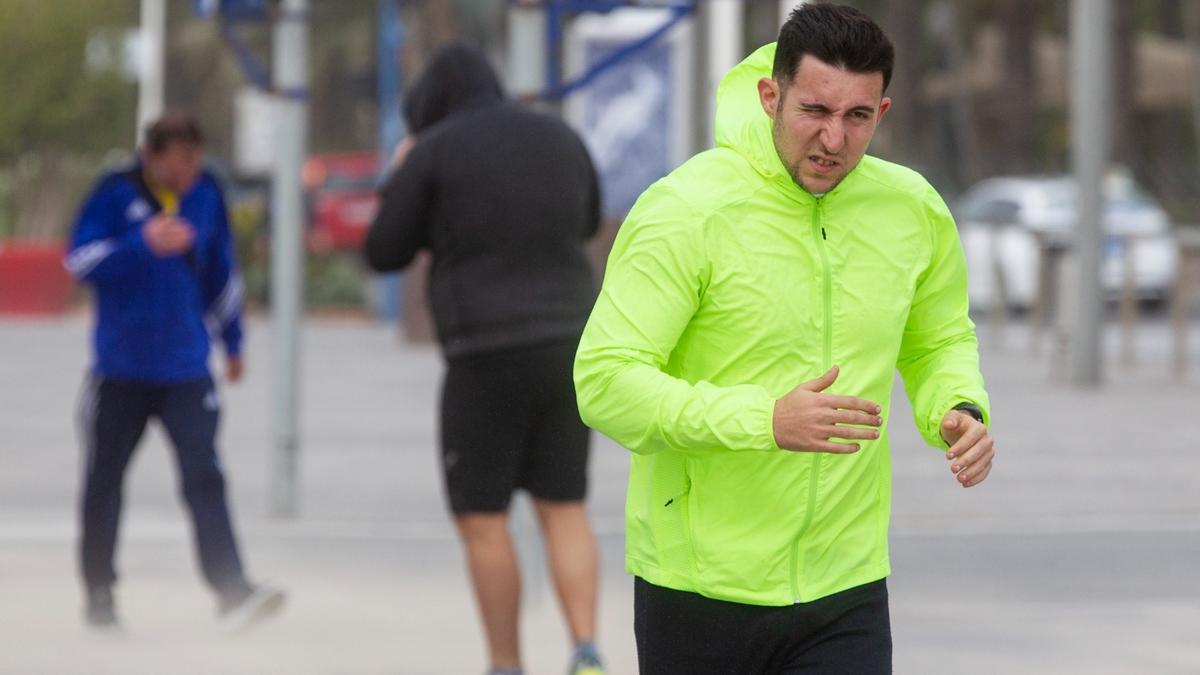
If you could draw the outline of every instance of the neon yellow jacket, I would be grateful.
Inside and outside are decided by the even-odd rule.
[[[774,45],[760,49],[725,76],[718,90],[717,147],[696,156],[648,189],[638,200],[616,238],[600,294],[580,344],[574,373],[582,419],[633,452],[627,501],[627,570],[654,584],[747,604],[782,605],[813,600],[889,575],[887,540],[891,487],[888,433],[851,455],[781,451],[773,439],[772,420],[775,400],[837,363],[842,373],[830,391],[880,402],[886,422],[895,368],[902,374],[920,432],[932,446],[946,449],[938,430],[943,415],[960,402],[974,403],[989,417],[973,324],[968,317],[965,265],[954,222],[942,200],[923,178],[911,170],[868,156],[833,190],[817,199],[794,184],[772,146],[770,121],[759,106],[756,81],[770,74]]]

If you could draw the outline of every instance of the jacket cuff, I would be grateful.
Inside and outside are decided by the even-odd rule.
[[[226,355],[230,357],[239,357],[242,353],[242,339],[240,335],[236,337],[223,336],[222,339]]]
[[[776,403],[776,399],[767,394],[767,400],[763,408],[759,413],[765,421],[765,429],[764,436],[765,440],[763,449],[769,451],[782,451],[775,438],[774,431],[774,416]]]

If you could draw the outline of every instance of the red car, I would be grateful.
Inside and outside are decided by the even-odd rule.
[[[378,208],[376,189],[381,167],[380,158],[376,152],[359,152],[313,155],[305,164],[303,171],[309,214],[308,245],[312,251],[326,251],[338,249],[357,249],[361,247],[368,228]]]

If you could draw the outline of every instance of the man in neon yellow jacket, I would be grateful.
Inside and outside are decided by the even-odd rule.
[[[642,673],[890,672],[891,644],[884,579],[890,572],[887,547],[891,486],[887,421],[894,370],[899,368],[923,438],[946,453],[952,473],[964,488],[986,479],[994,453],[974,327],[968,316],[965,266],[955,224],[941,198],[918,173],[864,154],[891,101],[884,94],[892,70],[893,46],[876,24],[855,9],[825,4],[803,4],[792,13],[776,44],[761,48],[725,76],[718,90],[715,149],[700,154],[648,189],[635,204],[614,244],[602,289],[576,355],[575,380],[583,420],[633,452],[627,507],[627,568],[635,577],[635,627]]]

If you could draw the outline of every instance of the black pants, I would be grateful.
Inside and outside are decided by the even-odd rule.
[[[801,675],[878,675],[891,673],[892,648],[886,582],[880,580],[807,603],[781,607],[765,607],[713,600],[696,594],[659,587],[637,578],[635,582],[635,630],[641,675]]]
[[[117,580],[114,561],[125,471],[151,417],[160,419],[173,445],[181,479],[181,492],[190,512],[200,561],[206,580],[220,596],[229,597],[245,591],[246,585],[225,498],[225,482],[214,445],[219,420],[219,405],[213,381],[208,377],[180,384],[158,385],[93,377],[86,385],[80,405],[80,428],[85,454],[82,507],[82,533],[80,555],[83,577],[88,588],[111,586]]]

